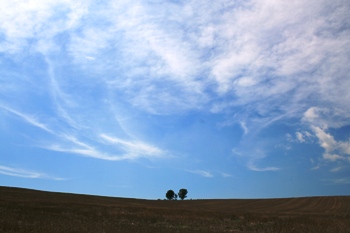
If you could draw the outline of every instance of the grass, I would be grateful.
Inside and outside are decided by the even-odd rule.
[[[270,232],[315,232],[319,233],[328,232],[350,232],[350,218],[349,214],[350,198],[346,197],[339,198],[334,203],[326,199],[309,198],[308,202],[303,199],[278,199],[277,206],[271,206],[269,200],[261,200],[245,200],[239,204],[230,207],[232,200],[170,201],[153,201],[130,199],[114,198],[42,192],[30,190],[7,188],[0,188],[0,232],[6,233],[23,232],[43,233],[52,232],[92,232],[96,233],[119,232],[171,232]],[[306,204],[311,201],[310,209],[297,208],[298,201]],[[330,203],[328,211],[318,212],[325,208],[326,203]],[[244,205],[249,207],[251,203],[258,207],[243,209]],[[311,202],[316,199],[318,205]],[[288,206],[283,203],[293,203]],[[264,210],[263,203],[267,203]]]

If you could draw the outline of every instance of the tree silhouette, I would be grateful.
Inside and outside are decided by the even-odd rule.
[[[166,194],[166,198],[169,200],[170,200],[174,199],[175,195],[175,192],[172,190],[168,190]]]
[[[188,193],[187,189],[182,188],[182,189],[179,190],[178,195],[181,200],[185,199],[187,197],[187,193]]]

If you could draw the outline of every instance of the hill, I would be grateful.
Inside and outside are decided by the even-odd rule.
[[[168,201],[105,197],[99,196],[48,192],[18,188],[0,187],[0,232],[119,232],[350,232],[350,196],[344,196],[264,199],[235,199]]]

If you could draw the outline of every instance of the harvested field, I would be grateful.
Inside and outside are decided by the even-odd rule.
[[[267,199],[190,200],[182,201],[170,201],[131,199],[47,192],[16,188],[0,187],[0,232],[6,233],[19,232],[33,232],[37,233],[58,232],[186,232],[315,232],[350,232],[350,196]]]

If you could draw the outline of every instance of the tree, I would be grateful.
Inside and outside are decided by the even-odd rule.
[[[175,195],[175,192],[172,190],[168,190],[166,194],[166,198],[169,200],[170,200],[174,199]]]
[[[181,200],[185,199],[187,197],[187,193],[188,193],[187,189],[182,188],[182,189],[179,190],[178,195]]]

